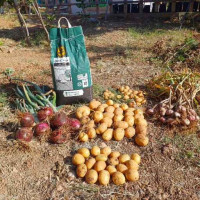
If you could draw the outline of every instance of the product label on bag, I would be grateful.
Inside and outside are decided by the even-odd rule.
[[[57,90],[73,90],[73,84],[71,70],[70,62],[69,57],[63,57],[61,58],[54,58],[54,62],[53,66],[55,78],[55,82],[56,84]]]
[[[84,92],[83,90],[73,90],[71,91],[64,91],[63,94],[64,97],[68,97],[81,96],[85,93]]]

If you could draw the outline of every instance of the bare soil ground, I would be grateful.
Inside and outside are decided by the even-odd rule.
[[[115,186],[113,183],[106,187],[95,185],[89,185],[81,179],[74,177],[75,169],[72,165],[71,161],[71,157],[76,150],[81,147],[90,147],[96,144],[103,147],[106,144],[99,138],[93,141],[82,144],[77,141],[73,138],[65,144],[61,145],[54,145],[47,143],[41,143],[35,139],[31,142],[29,147],[24,146],[12,139],[17,126],[17,117],[10,103],[12,100],[12,87],[2,75],[0,82],[0,97],[1,95],[0,113],[0,200],[56,200],[79,199],[107,199],[160,200],[166,199],[177,200],[200,200],[200,139],[195,132],[185,135],[178,132],[175,134],[170,134],[170,129],[153,123],[150,119],[148,128],[150,140],[149,146],[142,148],[137,147],[132,140],[124,140],[121,142],[112,141],[105,143],[114,149],[124,153],[131,153],[136,152],[140,154],[142,158],[141,166],[139,170],[140,174],[140,180],[135,183],[127,183],[122,186]],[[191,37],[196,31],[185,28],[179,31],[179,24],[172,24],[168,21],[138,22],[124,21],[124,19],[115,21],[103,22],[99,25],[90,23],[84,23],[83,28],[85,35],[88,54],[90,59],[94,85],[94,93],[96,97],[101,94],[102,88],[125,84],[129,85],[133,88],[139,88],[145,90],[145,85],[148,79],[156,74],[161,72],[163,68],[157,68],[149,63],[149,59],[155,56],[151,50],[156,41],[163,39],[169,41],[172,47],[182,43],[186,37]],[[50,50],[48,45],[38,36],[33,42],[40,45],[29,48],[24,46],[23,37],[16,18],[11,16],[1,16],[0,21],[1,26],[0,33],[0,69],[2,73],[7,68],[13,68],[15,71],[15,76],[28,80],[34,81],[38,84],[52,86],[52,81],[50,67]],[[37,34],[41,32],[37,25],[31,24],[31,34]],[[71,24],[79,24],[80,22],[76,20]],[[2,94],[8,94],[2,101]],[[147,104],[151,104],[150,98]]]

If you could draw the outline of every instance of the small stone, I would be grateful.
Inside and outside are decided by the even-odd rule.
[[[63,189],[64,188],[60,185],[57,186],[57,191],[62,191]]]
[[[67,176],[69,180],[74,180],[76,178],[74,174],[71,172],[69,172]]]
[[[104,148],[107,147],[106,143],[102,142],[100,145],[100,148]]]
[[[19,172],[18,171],[14,166],[13,171],[15,173]]]

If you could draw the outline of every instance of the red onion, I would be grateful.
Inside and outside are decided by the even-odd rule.
[[[167,120],[163,117],[160,117],[159,120],[163,123],[167,122],[165,121]]]
[[[154,109],[150,108],[152,109],[149,109],[147,110],[147,114],[152,115],[154,114]]]
[[[37,116],[40,122],[41,121],[48,119],[47,118],[53,115],[53,109],[50,107],[46,107],[41,109],[40,109],[37,114]]]
[[[67,123],[68,121],[67,117],[65,113],[61,112],[62,113],[56,113],[52,118],[50,122],[50,125],[54,128],[58,128]]]
[[[166,111],[166,115],[168,115],[168,116],[173,114],[174,112],[174,111],[170,109]]]
[[[28,113],[22,113],[22,116],[19,117],[21,117],[20,121],[20,125],[23,127],[32,127],[34,124],[34,118],[32,114]]]
[[[69,125],[73,128],[71,129],[78,130],[80,128],[81,124],[79,120],[75,118],[70,118],[72,119],[68,118]]]
[[[166,123],[171,124],[175,121],[174,120],[173,118],[168,118],[166,121]]]
[[[193,115],[189,115],[188,118],[190,121],[195,121],[196,119],[197,118]]]
[[[66,140],[67,139],[65,134],[62,133],[64,132],[60,129],[59,129],[57,130],[56,130],[51,133],[50,140],[52,143],[61,144],[65,142]]]
[[[32,140],[33,134],[32,130],[30,128],[24,127],[22,129],[21,127],[18,131],[17,129],[16,135],[16,139],[21,141],[30,142]]]
[[[37,124],[34,129],[34,131],[37,136],[41,136],[44,135],[49,134],[50,130],[50,126],[46,123],[42,122],[38,124]]]

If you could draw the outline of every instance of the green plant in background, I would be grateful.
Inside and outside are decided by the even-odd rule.
[[[7,97],[7,93],[6,93],[2,91],[0,91],[0,107],[2,107],[6,105],[8,100]]]
[[[4,42],[0,40],[0,45],[1,47],[4,43]]]

